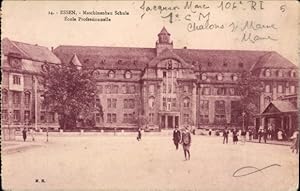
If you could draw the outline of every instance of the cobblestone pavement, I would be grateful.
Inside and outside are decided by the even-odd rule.
[[[299,163],[298,159],[299,155],[291,153],[289,147],[278,145],[250,143],[233,145],[234,144],[222,144],[222,137],[192,136],[191,160],[185,162],[182,149],[176,150],[171,137],[165,136],[143,136],[139,143],[134,135],[131,136],[81,136],[51,137],[47,144],[43,137],[37,137],[35,141],[42,145],[33,149],[27,149],[23,152],[2,153],[2,179],[4,188],[14,190],[47,190],[51,189],[78,190],[96,189],[109,190],[201,190],[208,191],[213,190],[266,191],[273,190],[277,191],[296,190],[298,184],[299,170],[298,172]],[[269,167],[261,171],[246,176],[236,177],[232,176],[236,170],[235,176],[243,175],[265,167]],[[238,169],[246,166],[251,166],[251,168]]]

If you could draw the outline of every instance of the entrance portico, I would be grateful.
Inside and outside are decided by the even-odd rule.
[[[159,113],[160,119],[160,128],[163,129],[172,129],[176,127],[177,125],[179,128],[179,119],[180,113],[178,112],[162,112],[164,113]]]
[[[268,129],[269,127],[276,132],[280,130],[282,130],[287,137],[290,137],[294,131],[298,126],[298,115],[297,117],[298,112],[296,108],[293,104],[286,101],[272,101],[261,114],[257,116],[256,123],[256,131],[258,131],[258,128],[261,127]]]

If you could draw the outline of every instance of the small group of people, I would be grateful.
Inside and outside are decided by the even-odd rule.
[[[176,150],[178,150],[179,146],[179,144],[182,144],[184,153],[185,160],[190,160],[190,154],[191,138],[191,134],[187,126],[186,126],[181,132],[177,126],[176,126],[174,131],[173,132],[173,140]]]
[[[223,135],[223,144],[228,144],[228,139],[230,131],[229,131],[227,127],[225,127],[222,133]],[[233,144],[237,144],[238,142],[238,131],[237,129],[233,129],[232,132],[232,134]],[[241,134],[243,144],[244,142],[245,144],[246,138],[246,131],[242,131]]]

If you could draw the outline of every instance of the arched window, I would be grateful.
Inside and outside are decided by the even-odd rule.
[[[125,78],[128,79],[132,77],[132,73],[130,71],[126,71],[124,75]]]
[[[271,92],[271,88],[270,84],[266,84],[265,87],[265,91],[266,93],[270,93]]]
[[[232,80],[235,81],[237,81],[238,77],[236,74],[233,74],[232,76]]]
[[[97,70],[93,72],[94,77],[99,77],[100,76],[100,72],[101,71]]]
[[[265,71],[265,75],[266,77],[270,77],[271,76],[271,72],[270,69],[266,69]]]
[[[155,87],[152,83],[150,86],[149,84],[149,92],[150,94],[154,94],[155,92]]]
[[[27,90],[24,94],[24,103],[25,105],[29,105],[30,104],[30,100],[31,96],[30,97],[31,93],[28,91]]]
[[[183,106],[187,108],[190,107],[190,98],[186,97],[187,98],[184,98],[183,102]]]
[[[296,92],[296,89],[294,85],[291,85],[290,88],[290,93],[293,94]]]
[[[108,77],[110,78],[114,78],[115,76],[115,72],[111,70],[108,72]]]
[[[281,70],[277,70],[276,74],[278,78],[279,77],[283,77],[283,72]]]
[[[148,101],[149,106],[150,108],[154,108],[155,102],[155,98],[154,97],[150,97]]]
[[[224,80],[223,79],[223,75],[221,74],[217,74],[217,76],[216,76],[218,81]]]
[[[207,80],[207,74],[205,73],[204,72],[201,76],[201,80]]]
[[[296,77],[296,72],[297,71],[294,70],[290,71],[290,77]]]
[[[271,98],[272,97],[268,96],[264,98],[264,104],[266,108],[267,104],[268,106],[271,101]]]

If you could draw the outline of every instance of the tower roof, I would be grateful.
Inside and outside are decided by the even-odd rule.
[[[164,26],[158,35],[165,34],[170,35],[170,32],[169,34],[165,27]]]

